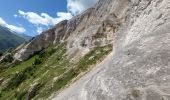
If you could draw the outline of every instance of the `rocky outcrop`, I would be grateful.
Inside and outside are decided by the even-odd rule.
[[[66,89],[55,97],[54,96],[54,100],[170,100],[170,62],[169,64],[170,58],[170,0],[100,0],[98,4],[93,8],[98,10],[94,11],[100,16],[104,16],[100,20],[109,18],[105,17],[111,14],[114,15],[110,18],[114,21],[107,21],[112,24],[115,20],[113,16],[118,19],[122,19],[121,23],[118,29],[114,34],[114,47],[113,56],[108,59],[104,64],[101,64],[99,68],[94,70]],[[92,28],[98,29],[97,30],[102,28],[96,28],[98,24]],[[88,23],[93,23],[96,21],[91,21]]]
[[[52,43],[57,43],[63,40],[64,38],[64,36],[66,36],[65,32],[67,25],[66,27],[67,23],[67,20],[66,20],[64,21],[63,21],[56,25],[55,27],[44,32],[35,38],[30,42],[23,47],[17,52],[15,53],[14,58],[16,60],[22,61],[27,59],[32,55],[35,53],[40,51],[48,47],[48,46],[54,44]]]
[[[103,2],[99,2],[96,7],[88,9],[83,13],[79,15],[72,18],[71,20],[67,21],[63,21],[58,24],[53,28],[49,30],[44,32],[33,40],[20,50],[14,55],[14,59],[17,60],[21,61],[27,59],[31,55],[32,55],[36,52],[42,50],[42,49],[47,47],[51,44],[56,44],[65,41],[67,41],[67,53],[69,58],[78,59],[80,58],[90,50],[88,49],[98,46],[106,45],[112,43],[114,39],[114,34],[113,34],[118,28],[120,24],[124,19],[124,17],[117,12],[112,14],[113,10],[112,12],[113,9],[107,9],[107,7],[114,8],[109,4],[113,2],[112,1],[108,1],[103,7]]]
[[[114,48],[112,54],[114,55],[108,57],[103,63],[99,65],[99,68],[94,70],[83,77],[64,91],[57,95],[52,99],[61,100],[170,100],[170,58],[170,0],[100,0],[94,7],[87,10],[83,13],[75,17],[68,21],[64,21],[58,24],[53,28],[45,32],[44,32],[25,46],[15,54],[14,59],[22,61],[26,59],[33,54],[47,47],[52,44],[56,44],[67,40],[67,54],[69,58],[76,60],[80,58],[89,51],[89,49],[94,47],[108,44],[112,43]]]

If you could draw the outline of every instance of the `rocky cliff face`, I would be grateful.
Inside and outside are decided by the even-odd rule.
[[[65,21],[67,20],[63,21],[56,25],[55,27],[44,32],[35,38],[30,42],[24,46],[24,47],[19,50],[18,51],[14,56],[14,59],[17,60],[22,61],[27,59],[32,55],[37,52],[41,51],[42,49],[46,48],[54,43],[62,42],[61,41],[65,38],[63,37],[67,35],[65,33],[66,29],[67,21]]]
[[[64,21],[58,24],[53,28],[45,32],[44,32],[21,49],[14,55],[14,59],[22,61],[26,59],[30,56],[36,52],[41,50],[47,47],[52,44],[56,44],[67,40],[67,53],[68,57],[74,60],[78,59],[88,52],[90,48],[91,48],[112,43],[114,47],[113,54],[106,59],[103,63],[99,65],[99,68],[94,70],[66,89],[55,97],[52,99],[63,100],[170,100],[170,77],[169,79],[170,73],[170,62],[169,64],[170,58],[170,0],[100,0],[94,7],[89,9],[83,13],[79,15],[68,21]]]
[[[170,65],[169,61],[170,61],[170,0],[100,0],[98,4],[94,8],[98,14],[98,16],[105,16],[101,18],[100,17],[96,17],[100,20],[104,19],[106,20],[113,25],[115,25],[115,20],[119,18],[120,25],[117,32],[114,33],[114,48],[113,55],[106,60],[99,68],[94,70],[66,89],[61,93],[57,95],[54,99],[59,100],[170,100]],[[96,28],[99,24],[93,26],[96,30]],[[124,21],[120,21],[121,18]],[[96,21],[90,21],[92,23]]]
[[[28,44],[18,52],[14,55],[14,59],[19,60],[21,61],[26,59],[31,55],[40,50],[47,47],[51,44],[56,44],[65,41],[67,41],[67,53],[69,58],[78,59],[88,52],[90,48],[92,48],[96,46],[101,46],[112,43],[114,39],[113,40],[114,35],[113,33],[117,30],[120,24],[123,20],[123,16],[118,13],[113,13],[112,14],[113,10],[119,6],[118,4],[117,7],[113,7],[109,4],[113,1],[109,1],[105,4],[102,3],[104,2],[100,2],[96,5],[100,5],[99,6],[92,8],[89,9],[83,13],[75,17],[68,21],[63,21],[55,26],[55,27],[45,32],[44,32]],[[108,5],[109,6],[114,9],[107,9]],[[126,5],[126,3],[123,4]]]

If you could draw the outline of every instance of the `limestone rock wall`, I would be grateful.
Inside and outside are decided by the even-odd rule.
[[[57,100],[170,100],[170,52],[170,0],[100,0],[98,5],[102,4],[99,8],[102,13],[102,7],[110,10],[117,16],[125,17],[124,21],[120,24],[118,31],[114,34],[115,38],[113,56],[108,58],[98,69],[95,69],[83,77],[78,81],[57,95],[52,99]]]
[[[67,53],[69,58],[78,59],[82,57],[85,54],[92,48],[96,46],[100,46],[112,43],[114,40],[114,34],[117,30],[120,25],[121,21],[125,18],[121,15],[118,14],[123,14],[115,11],[117,13],[113,13],[115,9],[116,10],[121,11],[109,4],[114,3],[112,0],[107,0],[107,2],[103,4],[102,0],[94,7],[87,10],[81,14],[72,18],[71,20],[67,21],[63,21],[56,25],[55,27],[44,32],[33,40],[20,50],[14,55],[14,59],[19,60],[21,61],[26,59],[31,55],[40,50],[47,47],[51,44],[56,44],[65,41],[67,41]],[[123,5],[117,5],[118,7],[121,6],[120,7]],[[126,2],[125,4],[123,6],[126,6]]]
[[[100,0],[94,7],[87,10],[83,13],[75,17],[68,21],[64,21],[56,25],[54,28],[42,33],[42,34],[29,43],[15,54],[14,58],[21,61],[26,59],[35,52],[47,47],[51,44],[55,44],[63,41],[67,41],[67,51],[68,57],[72,58],[75,60],[87,53],[90,49],[96,46],[104,45],[112,43],[114,48],[112,53],[113,55],[108,57],[103,63],[99,65],[99,68],[94,70],[83,77],[75,83],[52,99],[61,100],[170,100],[170,40],[170,0]]]

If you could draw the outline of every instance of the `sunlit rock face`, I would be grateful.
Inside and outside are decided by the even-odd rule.
[[[65,33],[67,23],[66,19],[65,21],[63,21],[58,24],[52,28],[48,30],[43,32],[38,36],[28,43],[22,48],[19,50],[18,51],[14,56],[14,59],[17,60],[22,61],[27,59],[34,54],[48,47],[48,46],[53,44],[54,43],[58,43],[63,39],[66,34]]]
[[[83,31],[71,36],[79,36],[79,38],[75,38],[74,42],[76,45],[76,39],[78,45],[78,41],[83,40],[81,36],[96,35],[102,27],[104,26],[100,27],[101,23],[106,21],[106,22],[114,26],[117,21],[121,24],[116,24],[118,28],[113,32],[114,48],[113,55],[108,57],[99,67],[100,68],[95,69],[83,77],[75,83],[55,96],[54,96],[53,100],[170,100],[170,1],[168,0],[100,0],[98,4],[92,8],[93,12],[90,16],[88,20],[83,21],[91,25]],[[89,42],[87,46],[92,46],[94,42]],[[110,33],[106,31],[102,32],[100,33]],[[71,42],[71,37],[67,39]],[[97,30],[98,32],[95,32],[91,30]],[[78,27],[82,26],[80,23]],[[115,28],[111,28],[112,30]],[[103,42],[99,43],[102,44]]]
[[[114,48],[112,54],[107,57],[98,67],[99,68],[93,70],[76,82],[51,99],[58,100],[170,100],[170,0],[99,0],[99,2],[93,7],[67,21],[63,21],[50,30],[44,32],[40,35],[27,44],[14,55],[14,59],[22,61],[28,58],[36,52],[40,51],[44,48],[47,48],[49,45],[63,42],[67,42],[67,56],[74,60],[78,60],[92,48],[98,46],[100,46],[112,43]]]
[[[118,28],[120,24],[123,20],[122,15],[118,15],[121,13],[115,12],[117,13],[112,13],[113,11],[111,10],[116,10],[116,7],[111,7],[113,6],[109,4],[113,2],[111,1],[106,2],[108,3],[103,4],[103,2],[99,2],[96,7],[90,8],[81,14],[74,17],[70,20],[66,21],[68,20],[63,21],[58,24],[53,28],[44,32],[29,43],[23,48],[17,52],[14,56],[14,59],[22,61],[27,59],[36,52],[37,52],[43,49],[43,48],[47,48],[50,44],[55,44],[67,41],[67,51],[68,57],[74,59],[72,60],[77,60],[79,59],[86,54],[89,50],[90,49],[97,46],[103,46],[112,43],[114,40],[114,33]],[[126,3],[123,5],[126,6]],[[119,6],[118,4],[117,7]],[[109,7],[110,9],[107,8]]]

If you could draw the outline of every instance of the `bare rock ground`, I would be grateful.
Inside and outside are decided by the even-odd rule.
[[[97,6],[100,8],[105,7],[113,13],[120,18],[125,18],[118,29],[114,34],[115,42],[113,43],[114,49],[112,57],[96,70],[94,70],[79,80],[73,85],[68,88],[54,98],[54,100],[170,100],[170,1],[168,0],[100,0],[98,4],[101,4],[101,7]]]

